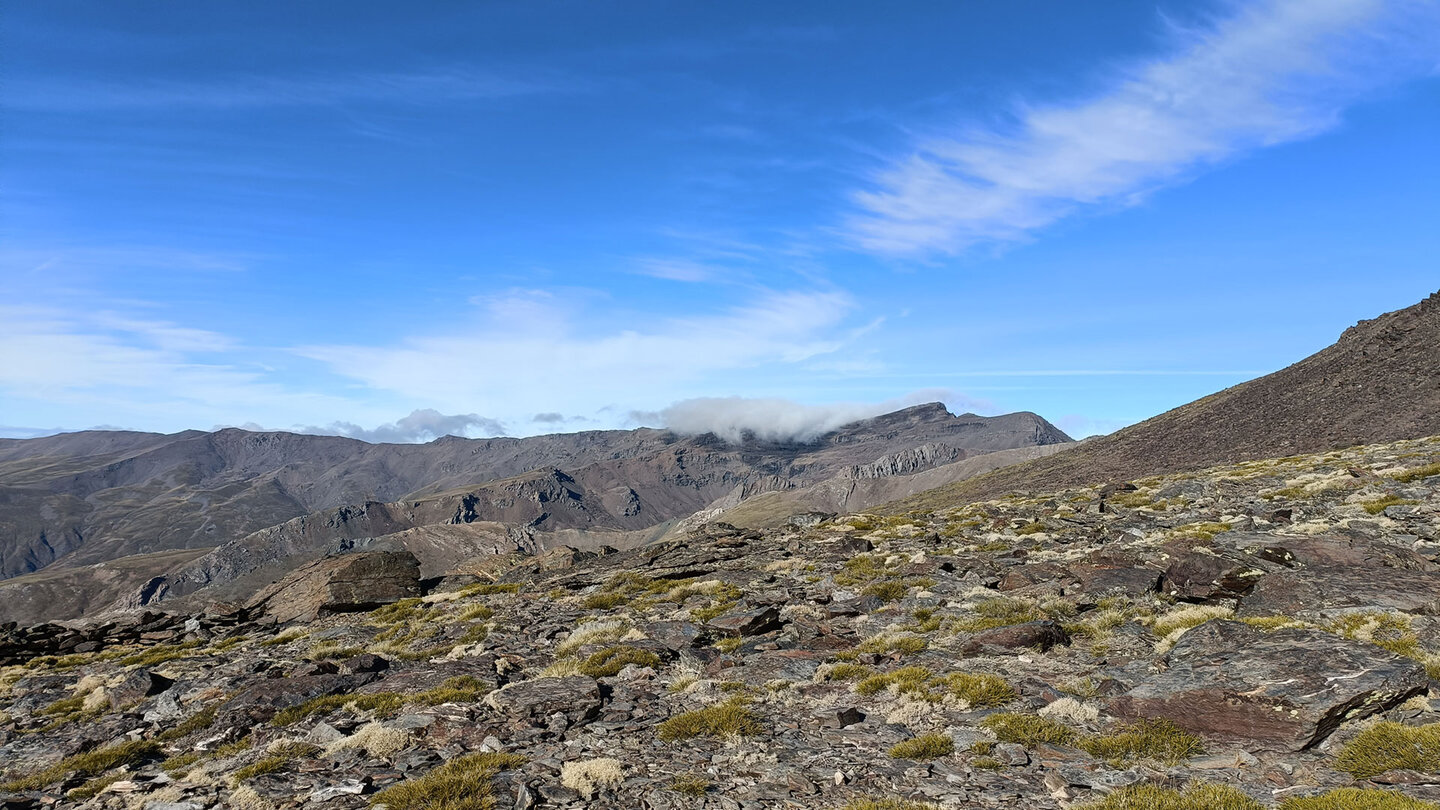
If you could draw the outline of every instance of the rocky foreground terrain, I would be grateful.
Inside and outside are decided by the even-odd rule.
[[[204,808],[826,808],[910,810],[921,808],[1440,808],[1440,436],[966,504],[932,504],[920,512],[798,516],[785,528],[760,531],[708,523],[683,538],[615,554],[568,550],[498,557],[471,574],[421,582],[417,561],[404,551],[345,554],[307,565],[242,606],[215,606],[202,615],[133,614],[101,624],[7,628],[0,638],[0,805],[189,810]]]

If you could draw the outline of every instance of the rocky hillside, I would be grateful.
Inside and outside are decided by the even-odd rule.
[[[402,551],[340,554],[296,571],[246,606],[192,615],[134,614],[95,626],[11,628],[0,638],[0,762],[7,763],[0,799],[9,808],[55,806],[168,810],[316,808],[843,808],[851,810],[950,808],[1437,810],[1440,799],[1440,436],[881,516],[863,514],[760,531],[710,524],[683,538],[604,555],[567,549],[491,558],[483,571],[422,584],[418,562]]]
[[[1336,344],[1278,372],[1228,389],[1115,433],[1088,441],[1075,451],[1021,465],[933,493],[939,501],[987,498],[1010,491],[1055,488],[1102,480],[1117,480],[1261,458],[1321,451],[1358,444],[1440,434],[1440,304],[1440,292],[1417,304],[1358,324],[1345,331]]]
[[[229,430],[168,436],[122,433],[75,434],[0,444],[0,564],[9,575],[40,569],[0,585],[0,619],[66,618],[126,596],[141,604],[211,586],[229,586],[228,597],[251,592],[293,565],[327,551],[394,536],[424,558],[427,577],[470,555],[517,548],[532,550],[562,543],[627,547],[661,536],[674,522],[725,499],[737,503],[758,493],[802,487],[854,469],[871,478],[904,475],[995,451],[1067,442],[1069,438],[1033,413],[990,417],[950,414],[937,402],[855,423],[805,443],[755,442],[730,445],[709,435],[688,437],[647,429],[488,440],[443,439],[424,445],[370,445],[349,439]],[[177,549],[197,551],[188,555],[160,554]]]

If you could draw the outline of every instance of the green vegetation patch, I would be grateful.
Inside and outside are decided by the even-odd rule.
[[[1139,760],[1154,760],[1170,765],[1175,765],[1203,752],[1203,744],[1199,738],[1163,719],[1149,719],[1127,726],[1112,734],[1082,735],[1070,727],[1046,717],[1014,713],[1000,713],[985,718],[981,724],[995,734],[1003,742],[1016,743],[1032,748],[1040,744],[1073,745],[1117,767]]]
[[[888,752],[892,758],[920,761],[931,761],[951,754],[955,751],[953,739],[947,735],[941,734],[926,734],[898,743],[890,748]]]
[[[850,681],[862,679],[872,674],[872,670],[868,666],[846,662],[833,665],[826,673],[824,679],[832,681]]]
[[[1373,515],[1378,515],[1385,511],[1389,506],[1408,505],[1417,505],[1419,501],[1404,498],[1391,494],[1375,500],[1364,502],[1361,505],[1368,514]]]
[[[216,720],[217,709],[214,705],[201,710],[177,725],[157,735],[155,739],[159,742],[168,742],[181,739],[193,733],[210,728]]]
[[[871,583],[860,592],[865,595],[874,596],[883,603],[890,603],[903,599],[908,593],[908,587],[903,581],[888,580]]]
[[[1382,722],[1362,732],[1344,746],[1338,757],[1337,768],[1363,780],[1391,770],[1406,769],[1430,773],[1440,772],[1440,723],[1416,727],[1409,727],[1393,722]]]
[[[922,652],[928,647],[928,642],[924,637],[899,633],[882,633],[865,640],[853,650],[852,654],[856,655],[866,653],[883,654],[898,653],[906,655]]]
[[[1440,475],[1440,462],[1436,462],[1418,468],[1414,468],[1396,473],[1391,477],[1395,480],[1402,483],[1409,483]]]
[[[137,766],[160,756],[161,749],[158,743],[151,741],[129,741],[68,757],[53,765],[18,779],[0,784],[0,792],[9,792],[37,790],[72,777],[94,777],[123,765]]]
[[[733,698],[726,702],[671,717],[659,725],[658,732],[661,740],[674,741],[699,737],[722,738],[753,736],[763,733],[764,727],[758,716],[748,705],[744,698]]]
[[[1182,791],[1151,785],[1137,785],[1117,790],[1101,800],[1077,806],[1076,810],[1265,810],[1265,806],[1237,789],[1217,784],[1193,784]]]
[[[871,696],[892,688],[900,694],[931,703],[940,703],[948,697],[962,700],[974,708],[988,708],[1003,705],[1016,697],[1015,691],[1002,677],[988,673],[956,673],[938,674],[925,667],[913,666],[882,674],[871,675],[858,682],[854,690],[862,695]]]
[[[709,780],[694,774],[676,775],[669,785],[669,789],[687,797],[696,798],[704,797],[709,792],[711,785]]]
[[[248,766],[243,767],[234,772],[231,777],[232,784],[237,786],[258,776],[286,771],[289,767],[289,758],[282,756],[268,756]]]
[[[626,665],[633,664],[658,670],[662,664],[657,654],[630,646],[621,645],[607,648],[590,655],[580,665],[580,671],[586,675],[595,678],[616,676]]]
[[[520,755],[501,753],[478,753],[455,758],[417,779],[410,780],[390,787],[374,795],[371,800],[371,806],[383,804],[392,810],[493,810],[498,806],[493,791],[493,779],[502,771],[514,770],[526,762]]]
[[[1440,804],[1416,799],[1392,791],[1352,788],[1342,788],[1309,798],[1290,798],[1281,802],[1280,810],[1440,810]]]
[[[1079,741],[1078,746],[1096,758],[1105,760],[1117,768],[1138,760],[1154,760],[1174,766],[1204,752],[1203,742],[1196,736],[1163,719],[1147,719],[1126,727],[1118,733],[1087,736]]]
[[[955,630],[965,633],[973,633],[991,629],[1045,619],[1049,615],[1036,604],[1026,600],[1010,597],[995,597],[980,602],[974,605],[973,610],[975,616],[957,620],[954,625]]]
[[[1032,748],[1040,744],[1068,745],[1073,743],[1078,736],[1075,730],[1059,722],[1041,716],[1013,713],[997,713],[982,720],[981,725],[994,733],[1001,742],[1016,743]]]

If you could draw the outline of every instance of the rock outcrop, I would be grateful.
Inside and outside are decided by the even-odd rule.
[[[328,557],[304,565],[281,581],[259,592],[245,607],[251,616],[267,616],[278,622],[308,621],[330,614],[363,611],[421,595],[419,562],[411,552],[403,551],[367,551]]]
[[[1210,738],[1250,741],[1252,753],[1262,747],[1293,753],[1319,744],[1344,722],[1364,719],[1426,692],[1430,682],[1423,665],[1364,643],[1349,641],[1318,630],[1291,628],[1267,633],[1235,621],[1211,621],[1186,633],[1163,659],[1163,669],[1108,703],[1111,710],[1126,718],[1166,718],[1177,725]]]

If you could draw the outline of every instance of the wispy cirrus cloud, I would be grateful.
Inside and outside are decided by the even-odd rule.
[[[1169,54],[1119,67],[1100,93],[1076,102],[1019,106],[1011,127],[976,127],[919,141],[912,152],[875,175],[872,186],[852,195],[858,209],[845,223],[846,235],[863,250],[890,255],[954,254],[980,244],[1015,241],[1082,209],[1135,205],[1149,193],[1254,150],[1311,137],[1338,126],[1343,111],[1382,87],[1436,71],[1440,31],[1440,9],[1420,0],[1270,0],[1257,5],[1230,5],[1231,15],[1194,29],[1173,27]]]
[[[111,78],[73,77],[27,78],[8,82],[0,108],[52,112],[82,112],[182,108],[223,110],[302,106],[363,102],[413,105],[432,102],[496,99],[578,89],[585,83],[578,79],[555,76],[513,76],[462,64],[439,69],[403,72],[323,72],[279,75],[259,73],[239,74],[200,81],[150,78]]]

